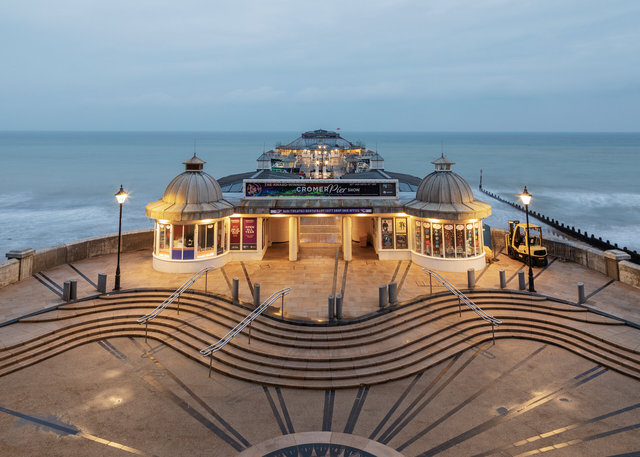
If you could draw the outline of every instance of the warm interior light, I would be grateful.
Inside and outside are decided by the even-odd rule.
[[[242,216],[239,214],[234,213],[235,214],[233,214],[229,217],[233,218],[237,218]]]
[[[169,224],[169,221],[167,220],[161,219],[157,221],[159,222],[158,223],[165,225]]]
[[[212,220],[214,219],[204,219],[206,220],[202,220],[200,223],[204,225],[209,224],[214,221]]]
[[[397,213],[397,216],[403,217],[407,217],[408,215],[406,213],[402,212],[403,213]]]
[[[438,219],[429,218],[428,220],[430,221],[428,222],[437,223],[441,221]]]
[[[532,196],[530,193],[529,194],[525,185],[525,187],[523,193],[519,195],[520,198],[525,206],[528,206],[530,203]]]
[[[128,196],[128,192],[124,191],[122,184],[121,186],[119,192],[115,194],[116,199],[119,204],[123,204],[126,200]]]

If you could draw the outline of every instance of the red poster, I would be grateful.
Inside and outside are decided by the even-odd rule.
[[[257,218],[243,218],[243,235],[242,246],[243,250],[257,250]]]
[[[241,235],[240,218],[230,218],[230,250],[240,250],[241,242]]]

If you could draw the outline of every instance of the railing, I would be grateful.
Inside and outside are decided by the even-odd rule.
[[[290,293],[292,289],[290,288],[284,288],[274,293],[262,303],[259,307],[255,309],[249,314],[221,339],[217,342],[201,350],[200,349],[200,354],[206,357],[210,357],[209,368],[209,378],[211,374],[213,354],[221,349],[232,339],[240,333],[245,328],[249,325],[249,345],[251,338],[251,323],[260,315],[272,304],[278,299],[282,298],[282,309],[281,307],[282,316],[284,316],[284,296]]]
[[[206,267],[193,275],[174,292],[151,312],[137,319],[138,324],[145,324],[145,339],[146,341],[147,334],[148,322],[158,316],[159,314],[176,300],[177,300],[177,309],[178,315],[180,310],[180,296],[186,291],[199,279],[205,274],[205,294],[207,289],[208,272],[216,268],[217,267]]]
[[[485,312],[477,305],[461,292],[452,284],[444,278],[434,271],[424,267],[422,270],[429,274],[430,280],[430,290],[432,294],[431,278],[433,277],[445,287],[454,295],[458,297],[459,313],[461,317],[461,302],[465,303],[473,311],[483,320],[490,323],[492,327],[492,337],[495,344],[495,339],[494,326],[502,324],[501,320],[489,315]]]

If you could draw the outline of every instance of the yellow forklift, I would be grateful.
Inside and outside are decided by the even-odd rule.
[[[508,231],[505,235],[505,244],[507,248],[507,253],[509,257],[520,260],[528,264],[529,251],[531,254],[531,264],[537,266],[546,266],[548,262],[547,257],[547,249],[542,246],[542,231],[540,226],[533,224],[529,224],[529,237],[525,236],[528,226],[517,221],[508,221],[509,227]]]

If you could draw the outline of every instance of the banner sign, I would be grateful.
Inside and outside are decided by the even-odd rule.
[[[263,198],[380,198],[397,198],[398,180],[342,180],[338,179],[322,180],[287,180],[273,181],[256,179],[256,180],[243,180],[243,196],[248,199]]]
[[[243,218],[243,233],[242,250],[257,250],[257,218]]]
[[[270,209],[270,214],[286,214],[295,215],[318,214],[372,214],[373,212],[372,208],[296,208],[274,209]]]
[[[241,242],[241,237],[240,218],[230,218],[230,250],[240,250]]]

